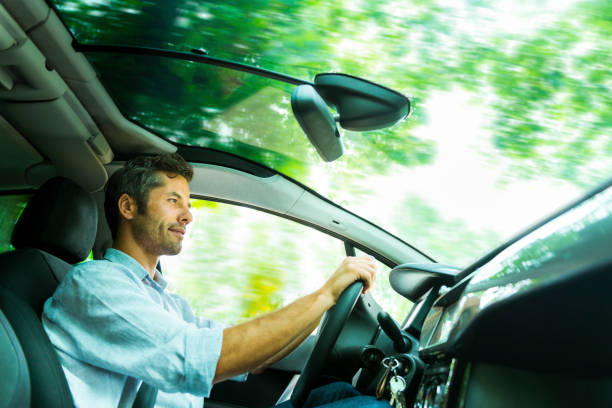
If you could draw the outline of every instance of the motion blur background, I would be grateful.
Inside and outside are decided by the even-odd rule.
[[[321,162],[292,117],[289,101],[290,87],[252,81],[243,74],[187,62],[143,63],[143,57],[111,58],[102,54],[87,54],[126,116],[172,141],[229,151],[261,162],[297,180],[415,246],[439,262],[464,267],[511,236],[612,176],[612,3],[607,0],[583,1],[526,1],[496,0],[299,1],[259,0],[224,2],[166,0],[158,4],[133,0],[61,1],[53,2],[79,42],[146,46],[184,51],[197,49],[212,56],[249,64],[310,80],[319,72],[341,72],[358,76],[394,89],[410,97],[413,111],[407,120],[387,130],[362,133],[344,132],[345,155],[333,164]],[[275,308],[319,286],[342,259],[343,244],[309,228],[254,210],[194,199],[195,220],[180,256],[163,259],[172,288],[188,297],[199,313],[232,323]],[[375,297],[400,320],[410,304],[391,291],[387,281],[388,268],[382,265]]]

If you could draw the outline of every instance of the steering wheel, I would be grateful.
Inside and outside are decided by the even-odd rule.
[[[291,401],[294,407],[301,408],[308,396],[310,391],[321,372],[332,349],[335,344],[338,337],[356,304],[363,287],[363,281],[356,281],[350,285],[343,291],[335,305],[327,312],[309,358],[304,367],[292,394]]]

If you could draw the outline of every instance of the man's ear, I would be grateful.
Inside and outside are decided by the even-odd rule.
[[[135,200],[126,193],[124,193],[119,197],[118,204],[118,210],[122,217],[128,220],[132,220],[136,214],[138,210]]]

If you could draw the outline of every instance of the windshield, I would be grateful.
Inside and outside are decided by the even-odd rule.
[[[344,132],[345,156],[333,163],[324,163],[315,153],[293,117],[289,104],[292,87],[285,83],[217,67],[159,57],[106,53],[86,53],[125,116],[171,141],[226,151],[257,161],[295,179],[359,215],[376,223],[443,263],[465,266],[509,237],[612,175],[612,98],[609,91],[612,84],[612,25],[607,17],[612,14],[612,5],[606,0],[547,2],[480,1],[298,2],[269,1],[215,2],[177,0],[158,2],[128,0],[54,1],[62,18],[80,43],[146,46],[188,52],[195,49],[208,55],[273,70],[311,81],[318,72],[341,72],[359,76],[404,93],[412,100],[413,111],[407,120],[388,129],[363,133]]]

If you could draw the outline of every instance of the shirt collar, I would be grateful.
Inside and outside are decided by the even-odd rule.
[[[168,284],[166,280],[163,277],[159,270],[156,269],[154,275],[154,281],[163,289],[165,289],[166,288]]]
[[[151,280],[147,270],[136,260],[127,254],[119,250],[112,248],[107,248],[103,258],[109,261],[118,263],[125,266],[140,280],[148,278],[154,283],[158,285],[163,289],[167,288],[168,283],[162,276],[160,272],[156,269],[154,275],[154,279]]]

